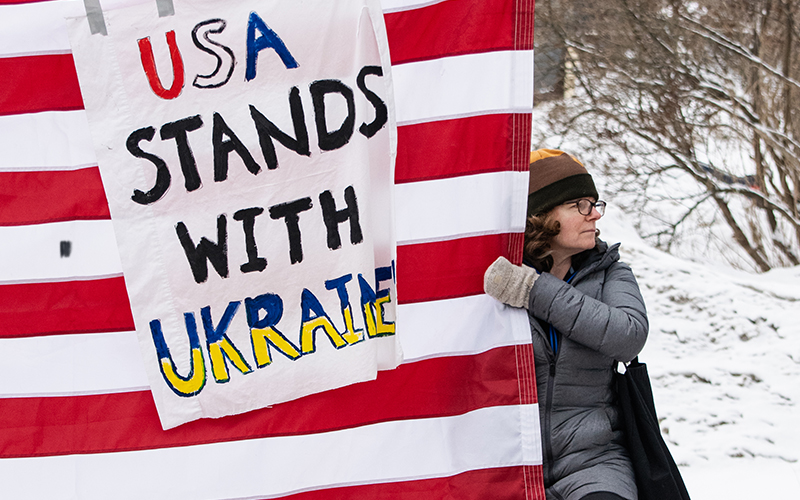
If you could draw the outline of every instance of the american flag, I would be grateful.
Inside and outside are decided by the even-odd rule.
[[[543,499],[537,403],[527,316],[507,309],[482,293],[482,273],[499,254],[520,261],[532,108],[534,0],[386,0],[382,2],[390,45],[398,125],[398,151],[396,169],[398,328],[406,359],[398,369],[380,372],[377,379],[240,415],[197,421],[162,431],[142,365],[107,204],[93,152],[63,17],[83,15],[83,1],[0,0],[0,497],[18,499],[200,498],[219,499],[286,498]]]

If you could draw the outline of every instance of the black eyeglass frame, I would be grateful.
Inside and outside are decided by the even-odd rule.
[[[589,216],[591,213],[593,208],[596,208],[599,214],[602,216],[604,215],[607,204],[605,201],[599,200],[595,202],[592,202],[588,199],[583,198],[583,199],[576,200],[565,203],[565,204],[570,205],[575,205],[578,210],[579,214],[585,216]]]

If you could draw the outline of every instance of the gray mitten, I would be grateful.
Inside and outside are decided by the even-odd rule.
[[[484,289],[487,294],[504,303],[513,307],[527,307],[530,293],[535,281],[538,277],[538,273],[532,268],[512,264],[505,257],[498,257],[488,268],[484,276]]]

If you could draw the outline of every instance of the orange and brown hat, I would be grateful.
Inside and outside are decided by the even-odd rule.
[[[562,151],[553,149],[540,149],[530,153],[530,163],[529,191],[528,202],[528,215],[542,214],[567,201],[584,197],[598,198],[598,194],[592,178],[582,163],[572,156]]]

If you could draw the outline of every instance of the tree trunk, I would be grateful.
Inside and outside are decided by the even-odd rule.
[[[747,253],[756,264],[762,272],[770,271],[771,267],[757,250],[750,243],[747,237],[740,227],[725,201],[717,195],[714,195],[713,198],[722,213],[724,218],[729,226],[733,231],[735,240]]]

